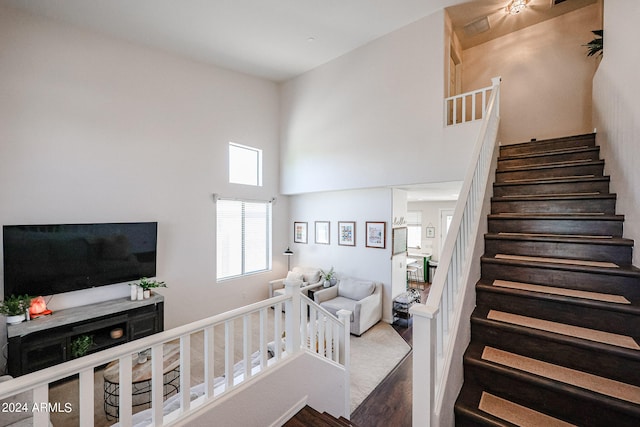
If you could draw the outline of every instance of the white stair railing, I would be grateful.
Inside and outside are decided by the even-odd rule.
[[[471,159],[471,166],[464,181],[460,195],[426,303],[414,305],[411,309],[413,317],[413,426],[439,426],[445,389],[452,361],[452,355],[465,294],[465,287],[474,285],[468,280],[478,227],[480,223],[485,193],[493,159],[496,151],[496,140],[499,121],[499,101],[500,77],[492,78],[491,95],[487,105],[484,121]]]
[[[444,100],[444,109],[445,125],[448,126],[484,119],[486,111],[488,110],[487,106],[492,93],[493,85],[473,91],[449,97]]]
[[[188,415],[197,408],[217,400],[253,377],[257,377],[279,363],[286,363],[289,356],[300,351],[310,351],[330,362],[344,367],[346,378],[346,395],[344,416],[349,417],[349,327],[350,311],[341,311],[337,319],[301,294],[299,282],[285,282],[286,294],[266,300],[143,338],[22,376],[0,384],[0,399],[5,399],[23,392],[33,391],[33,402],[49,402],[49,384],[79,374],[79,408],[80,426],[91,426],[94,421],[94,398],[103,398],[94,394],[94,369],[114,361],[119,361],[119,393],[118,413],[120,426],[132,426],[132,356],[151,348],[151,409],[152,425],[165,425]],[[168,414],[164,414],[163,377],[163,346],[170,341],[179,341],[180,355],[180,409]],[[204,333],[204,395],[196,400],[191,400],[191,338],[195,333]],[[214,327],[224,328],[224,360],[214,359]],[[234,358],[234,342],[236,322],[242,322],[242,357],[239,361]],[[43,410],[33,412],[33,427],[48,427],[50,420],[49,411]],[[258,362],[252,350],[257,347],[251,342],[254,327],[259,327]],[[315,329],[311,336],[317,336],[318,350],[312,350],[313,346],[307,343],[308,331],[311,327]],[[224,380],[214,377],[214,369],[218,363],[224,363]],[[307,312],[315,314],[308,323]],[[272,349],[273,357],[268,357],[268,348]],[[279,314],[284,312],[284,326]],[[269,316],[273,316],[273,322],[268,321]]]

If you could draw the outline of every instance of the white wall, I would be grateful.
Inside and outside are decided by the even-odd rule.
[[[440,213],[441,209],[455,209],[457,201],[435,201],[431,202],[408,202],[408,210],[413,211],[422,211],[422,243],[420,252],[432,254],[432,260],[440,260],[440,255],[441,247],[443,243],[441,238]],[[435,227],[435,238],[427,238],[425,228],[430,225]]]
[[[634,41],[640,39],[640,27],[636,19],[640,14],[640,3],[635,1],[612,2],[607,0],[604,4],[604,28],[605,32],[604,55],[594,80],[594,124],[597,128],[597,142],[602,148],[602,156],[605,160],[605,173],[611,175],[611,191],[617,193],[617,213],[625,215],[624,236],[640,242],[640,194],[638,190],[640,183],[640,120],[640,84],[637,71],[640,67],[640,52],[632,46]],[[636,246],[633,258],[634,265],[640,265],[640,256]]]
[[[501,95],[501,119],[499,139],[503,144],[522,142],[535,138],[540,139],[592,132],[591,105],[592,80],[596,67],[595,59],[587,56],[584,44],[593,39],[592,30],[601,29],[599,4],[595,4],[463,51],[463,90],[468,91],[485,87],[491,77],[502,76]]]
[[[337,274],[338,278],[348,276],[377,281],[383,283],[383,319],[391,322],[391,259],[392,189],[372,189],[368,190],[358,190],[315,193],[291,196],[291,212],[290,235],[293,235],[293,222],[308,222],[308,244],[294,243],[291,238],[290,248],[294,253],[290,266],[308,266],[321,268],[326,271],[333,266]],[[365,226],[367,221],[386,221],[386,249],[365,247]],[[338,245],[338,221],[356,221],[356,246],[346,246]],[[314,221],[330,221],[330,245],[314,244]],[[274,259],[279,256],[274,253]]]
[[[388,185],[461,180],[466,170],[473,141],[455,141],[445,144],[443,140],[444,58],[444,14],[442,10],[368,44],[282,85],[282,172],[282,192],[286,194],[384,186]]]
[[[287,266],[278,258],[274,259],[274,272],[216,284],[215,207],[211,194],[267,200],[278,194],[278,87],[274,83],[199,63],[4,8],[0,10],[0,224],[159,221],[158,276],[170,286],[160,292],[165,295],[165,327],[169,328],[267,297],[266,281],[282,275]],[[264,149],[264,187],[248,188],[227,183],[227,145],[230,140]],[[127,295],[127,286],[120,285],[68,295],[57,295],[52,301],[53,308]],[[286,197],[279,197],[274,207],[274,247],[286,246],[288,205]]]

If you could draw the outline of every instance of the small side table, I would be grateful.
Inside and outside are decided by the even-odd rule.
[[[411,316],[410,309],[412,305],[419,302],[420,298],[418,292],[408,291],[396,297],[393,301],[393,323],[399,326],[408,327]]]

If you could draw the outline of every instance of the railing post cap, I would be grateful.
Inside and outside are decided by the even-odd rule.
[[[496,86],[500,84],[501,80],[501,76],[496,76],[491,79],[493,85]]]
[[[434,307],[428,306],[425,304],[415,304],[410,307],[410,313],[415,316],[431,319],[435,318],[440,308],[436,306]]]

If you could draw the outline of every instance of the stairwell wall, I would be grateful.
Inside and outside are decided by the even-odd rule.
[[[597,128],[596,143],[601,146],[602,155],[605,160],[605,173],[611,176],[611,191],[617,193],[617,213],[625,215],[624,232],[625,237],[640,241],[640,168],[640,109],[640,81],[636,73],[640,66],[640,51],[633,47],[633,41],[640,40],[640,28],[636,19],[640,14],[640,2],[630,1],[621,2],[604,1],[604,28],[605,32],[604,55],[594,79],[593,102],[594,124]],[[633,265],[640,265],[640,252],[636,249],[633,256]]]
[[[586,56],[586,48],[582,46],[594,37],[591,31],[601,28],[600,5],[594,4],[501,37],[463,51],[463,88],[464,92],[484,87],[493,76],[502,76],[501,105],[501,120],[499,140],[503,145],[527,141],[533,138],[541,139],[592,132],[591,102],[592,82],[596,67],[594,59]]]

